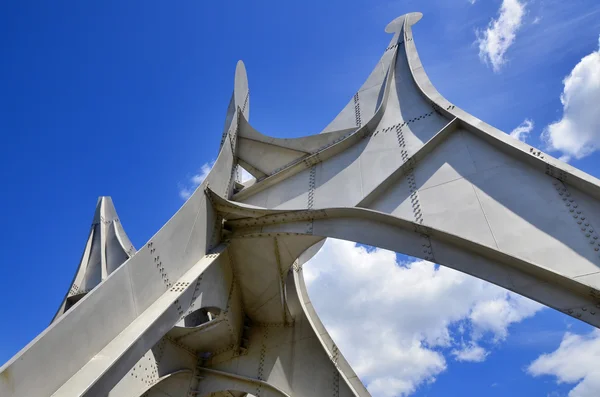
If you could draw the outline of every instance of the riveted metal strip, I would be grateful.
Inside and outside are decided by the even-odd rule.
[[[196,299],[198,298],[198,292],[200,289],[200,287],[203,275],[200,275],[197,279],[195,283],[194,291],[193,292],[190,305],[188,310],[186,314],[186,316],[190,314],[194,311]]]
[[[314,201],[316,186],[316,166],[312,166],[310,170],[309,175],[309,183],[308,192],[307,209],[311,211],[314,207]],[[310,235],[313,231],[313,222],[311,219],[307,226],[307,230]]]
[[[77,295],[79,292],[79,286],[73,284],[70,289],[68,295],[68,297],[75,295]]]
[[[249,100],[249,96],[250,90],[248,90],[246,95],[245,98],[242,108],[242,113],[244,113],[246,109]]]
[[[565,171],[560,169],[553,165],[552,164],[546,163],[546,168],[545,173],[550,176],[563,182],[565,182],[568,180],[568,176],[569,174]],[[539,150],[537,156],[543,159],[544,159],[544,156],[540,155],[540,154]],[[533,148],[531,148],[530,151],[531,154],[534,154]]]
[[[294,326],[293,322],[286,323],[278,322],[259,322],[253,324],[257,327],[266,328],[289,328]]]
[[[273,214],[255,218],[244,218],[227,221],[226,224],[233,229],[238,228],[253,228],[268,225],[272,225],[293,222],[327,218],[327,211],[323,209],[314,210],[309,209],[307,210],[295,210],[288,212]]]
[[[594,250],[597,256],[600,256],[600,237],[595,228],[591,223],[591,222],[572,196],[565,184],[560,181],[556,180],[553,183],[556,191],[561,198],[569,213],[580,229],[581,233],[588,242],[590,248]]]
[[[333,369],[332,392],[332,397],[339,397],[340,377],[339,369],[338,364],[339,354],[339,350],[336,344],[334,342],[332,349],[332,354],[330,358],[334,366]]]
[[[316,186],[316,167],[314,166],[310,168],[309,177],[309,181],[308,196],[307,209],[311,210],[314,206],[314,197]]]
[[[358,91],[354,96],[354,105],[355,117],[355,121],[357,126],[360,127],[362,126],[360,111],[359,95]]]
[[[401,41],[393,45],[389,46],[385,49],[385,52],[387,52],[394,49],[398,47],[401,47],[404,43],[404,41]]]
[[[203,357],[199,356],[197,359],[195,367],[192,374],[186,395],[188,397],[197,397],[199,393],[198,392],[199,384],[203,378],[201,375],[201,371],[203,364]]]
[[[179,293],[184,291],[190,284],[190,282],[176,282],[169,290],[170,292],[174,292]],[[183,317],[184,312],[180,302],[177,298],[173,304],[174,305],[178,312],[179,318]]]
[[[154,263],[167,290],[171,288],[172,284],[169,278],[166,270],[161,261],[160,256],[157,251],[152,241],[147,243],[147,247],[150,251],[153,258],[153,263]]]
[[[423,259],[430,261],[434,260],[432,245],[426,227],[421,226],[424,222],[422,209],[418,193],[418,188],[415,179],[414,170],[414,166],[416,163],[414,157],[409,157],[402,128],[410,122],[418,121],[424,117],[428,117],[432,115],[433,111],[422,116],[397,125],[396,128],[398,143],[401,149],[401,156],[404,164],[408,167],[405,174],[409,189],[410,195],[409,197],[416,224],[415,227],[415,232],[420,234],[422,242]]]
[[[539,150],[534,149],[536,148],[531,147],[529,152],[532,156],[537,157],[544,160],[545,154]],[[552,171],[556,168],[550,165],[551,164],[546,163],[546,174],[555,177],[554,173]],[[556,178],[559,179],[561,178]]]
[[[269,336],[269,328],[263,328],[263,341],[261,347],[258,366],[257,377],[258,380],[265,381],[264,374],[264,368],[266,356],[266,342]],[[261,397],[262,388],[262,384],[258,383],[256,387],[255,394],[256,397]]]
[[[593,250],[597,257],[600,257],[600,236],[585,213],[573,197],[565,183],[561,180],[555,180],[553,184],[557,193],[562,200],[570,215],[579,228],[582,235],[587,241],[589,246]],[[600,307],[600,292],[592,288],[589,295],[598,303],[594,306],[589,306],[589,314],[594,316]],[[587,314],[588,307],[583,307],[579,308],[570,308],[563,311],[574,317],[579,318]]]

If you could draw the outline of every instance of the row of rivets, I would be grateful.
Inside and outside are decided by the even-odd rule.
[[[355,121],[357,126],[360,127],[362,126],[360,111],[359,95],[358,92],[354,95],[354,105],[355,117]]]
[[[335,397],[339,397],[340,381],[340,374],[338,369],[338,365],[339,351],[338,347],[334,344],[333,347],[333,353],[331,359],[334,365],[333,372],[332,392],[333,392],[332,396]]]
[[[257,379],[263,381],[264,381],[264,367],[266,356],[266,342],[268,338],[269,328],[263,328],[263,341],[260,352],[259,362],[257,374]],[[258,383],[256,387],[255,394],[256,397],[261,397],[262,384]]]
[[[404,41],[401,41],[396,44],[389,46],[385,49],[385,53],[386,52],[401,46],[404,44]]]
[[[552,165],[548,163],[546,163],[546,168],[545,173],[563,182],[567,180],[567,178],[568,174],[564,171],[559,169]],[[529,152],[534,152],[531,148]]]
[[[160,257],[156,252],[156,248],[153,247],[153,242],[148,242],[147,246],[150,250],[150,252],[153,256],[153,261],[155,264],[163,282],[167,288],[167,289],[171,288],[172,284],[171,284],[167,274],[166,270],[162,264],[162,260],[161,262]]]
[[[198,293],[202,279],[202,275],[197,278],[192,296],[190,306],[188,310],[187,315],[194,311],[195,302],[198,296]]]
[[[538,150],[536,151],[533,147],[531,148],[530,149],[530,154],[531,154],[542,159],[544,159],[544,156],[542,152]]]
[[[596,252],[600,251],[600,243],[599,235],[596,233],[594,228],[584,214],[578,204],[577,204],[564,184],[557,180],[556,179],[553,183],[557,192],[562,199],[572,217],[578,223],[581,233],[587,238],[590,245]]]
[[[314,202],[316,186],[316,166],[314,166],[310,169],[309,178],[309,183],[308,196],[307,209],[312,210],[314,206]],[[311,220],[308,225],[308,233],[312,235],[313,229],[313,221]]]

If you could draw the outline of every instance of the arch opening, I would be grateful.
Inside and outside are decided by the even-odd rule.
[[[197,327],[204,324],[208,323],[216,319],[221,313],[221,309],[216,307],[204,307],[194,311],[188,315],[184,317],[183,322],[183,327]]]

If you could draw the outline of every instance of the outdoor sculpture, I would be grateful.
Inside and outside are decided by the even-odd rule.
[[[341,113],[319,134],[295,139],[270,138],[249,125],[249,93],[244,64],[238,63],[219,154],[211,173],[184,205],[135,255],[107,199],[99,200],[100,211],[112,213],[94,222],[80,270],[52,325],[0,369],[0,395],[5,396],[268,396],[370,396],[320,322],[308,297],[302,275],[302,265],[315,254],[326,237],[342,238],[399,252],[448,266],[520,293],[595,326],[600,326],[600,242],[594,225],[600,225],[600,181],[513,138],[455,107],[438,93],[427,78],[416,51],[411,28],[422,16],[413,12],[391,22],[385,30],[395,35],[369,78]],[[235,179],[238,163],[256,178],[242,185]],[[116,268],[116,257],[125,262]]]

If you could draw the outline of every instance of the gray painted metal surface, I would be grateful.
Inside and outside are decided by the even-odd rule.
[[[244,64],[238,64],[218,158],[208,177],[174,216],[135,254],[108,199],[102,197],[72,290],[65,299],[53,324],[0,369],[0,396],[245,396],[370,396],[317,317],[302,277],[302,265],[316,253],[326,237],[335,237],[394,250],[448,266],[512,290],[596,326],[600,327],[600,239],[595,227],[600,225],[600,181],[505,134],[454,106],[435,90],[421,66],[410,27],[422,17],[418,12],[399,17],[385,28],[393,37],[373,72],[338,116],[320,134],[294,139],[271,138],[249,125],[249,92]],[[245,167],[256,178],[241,185],[235,179],[237,165]],[[70,308],[66,304],[78,287],[86,291]]]

